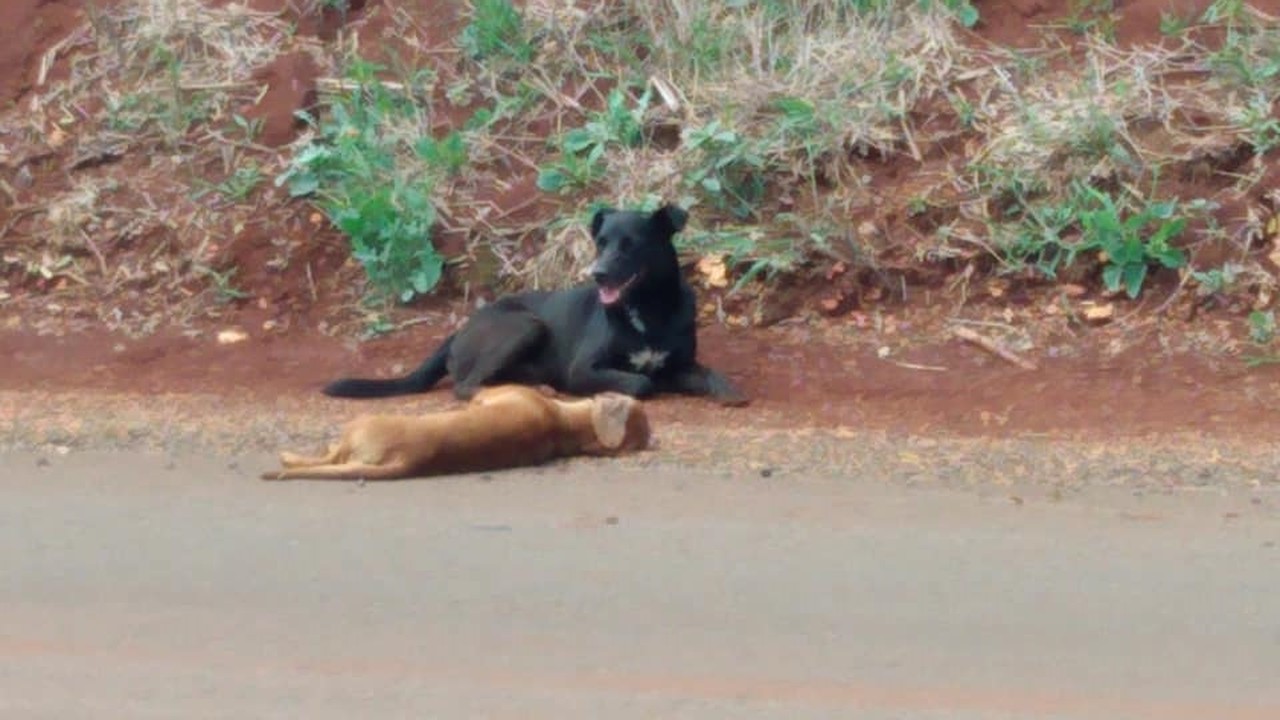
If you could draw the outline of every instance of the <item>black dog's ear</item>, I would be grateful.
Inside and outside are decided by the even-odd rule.
[[[592,218],[590,230],[593,238],[597,237],[606,218],[617,211],[613,208],[609,207],[602,207],[595,212]]]
[[[663,228],[668,234],[673,235],[679,232],[685,227],[688,217],[688,212],[676,204],[666,204],[657,210],[650,216],[650,220]]]

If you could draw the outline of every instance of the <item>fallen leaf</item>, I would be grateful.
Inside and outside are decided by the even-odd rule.
[[[837,277],[841,276],[847,272],[847,265],[842,261],[837,261],[825,274],[828,281],[832,280]]]
[[[233,344],[245,341],[250,336],[242,330],[233,328],[219,331],[217,335],[217,343],[224,345]]]
[[[716,288],[722,288],[728,286],[727,271],[724,261],[722,257],[708,255],[700,258],[697,264],[697,269],[704,277],[706,283],[709,287]]]
[[[323,215],[317,212],[314,212],[309,217],[309,221],[314,225],[320,225],[323,221]]]
[[[1086,303],[1082,309],[1082,314],[1086,321],[1099,324],[1108,322],[1114,318],[1115,307],[1113,303]]]
[[[819,301],[819,305],[823,312],[829,314],[833,314],[838,310],[841,303],[841,298],[837,296],[835,297],[829,297]]]
[[[1009,285],[1007,281],[996,279],[988,282],[987,285],[987,293],[993,298],[997,299],[1003,297],[1007,292]]]
[[[1060,289],[1064,295],[1070,298],[1079,298],[1087,294],[1087,288],[1078,284],[1069,283],[1061,285]]]
[[[1261,311],[1271,307],[1273,300],[1273,295],[1271,290],[1265,286],[1259,289],[1253,305],[1253,309]]]

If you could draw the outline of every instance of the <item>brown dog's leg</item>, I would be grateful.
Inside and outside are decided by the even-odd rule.
[[[280,453],[279,459],[282,465],[287,468],[335,464],[339,462],[343,447],[340,443],[331,444],[325,456],[305,456],[286,451]]]
[[[328,480],[389,480],[409,477],[412,469],[406,464],[398,462],[386,465],[368,465],[357,463],[350,463],[288,468],[279,471],[263,473],[260,479],[269,480],[319,479]]]

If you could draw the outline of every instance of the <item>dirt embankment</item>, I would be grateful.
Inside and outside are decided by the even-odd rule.
[[[263,402],[311,393],[325,380],[350,372],[387,373],[413,365],[489,288],[453,279],[438,297],[389,313],[383,324],[410,323],[392,336],[358,346],[345,339],[371,315],[356,303],[362,279],[346,241],[315,211],[262,181],[235,207],[174,187],[175,173],[195,173],[212,185],[228,182],[229,166],[210,148],[229,135],[190,133],[179,144],[202,148],[191,161],[160,162],[162,151],[118,155],[93,143],[112,139],[85,116],[52,116],[58,83],[81,79],[79,60],[102,49],[87,46],[84,35],[115,2],[10,0],[0,7],[0,105],[7,105],[0,123],[1,250],[21,260],[6,261],[0,293],[0,390],[221,393]],[[684,400],[659,403],[660,418],[774,428],[802,426],[875,428],[921,434],[1089,433],[1097,436],[1190,430],[1258,438],[1275,418],[1280,380],[1271,368],[1247,370],[1241,362],[1249,300],[1162,302],[1180,287],[1177,275],[1165,273],[1139,303],[1102,295],[1095,287],[1038,287],[998,282],[970,285],[959,267],[876,276],[834,261],[806,267],[806,275],[780,280],[770,293],[732,297],[716,272],[693,272],[706,303],[701,355],[736,378],[758,399],[751,410],[732,413]],[[377,57],[404,28],[427,29],[416,59],[453,57],[452,40],[460,24],[455,2],[351,3],[347,14],[324,10],[300,15],[282,0],[255,0],[248,5],[262,27],[249,46],[277,48],[280,52],[250,68],[251,88],[226,109],[261,127],[256,140],[238,151],[266,176],[282,168],[281,150],[303,130],[294,113],[315,106],[320,82],[333,76],[316,47],[355,37]],[[1065,19],[1058,3],[976,3],[983,17],[974,38],[1013,47],[1031,43],[1031,27]],[[485,217],[521,216],[531,224],[548,222],[564,209],[533,188],[533,170],[524,166],[486,200]],[[1169,2],[1122,2],[1113,35],[1122,46],[1157,42]],[[871,158],[864,169],[881,197],[910,196],[928,163],[901,156]],[[86,232],[47,253],[31,253],[36,217],[52,212]],[[1027,371],[949,336],[958,319],[1039,365]],[[99,215],[82,223],[74,203],[48,208],[45,199],[89,192]],[[922,217],[886,213],[884,232],[918,235]],[[1077,314],[1081,295],[1112,313],[1098,325],[1083,324]],[[463,228],[440,236],[446,254],[464,253],[474,238]],[[214,334],[229,326],[245,330],[248,341],[220,346]],[[93,275],[67,274],[62,252]],[[184,243],[198,231],[213,239],[195,250]],[[1260,188],[1279,177],[1269,159]],[[1187,2],[1182,11],[1202,12],[1208,2]],[[1224,188],[1211,167],[1207,188]],[[519,141],[545,145],[545,136]]]

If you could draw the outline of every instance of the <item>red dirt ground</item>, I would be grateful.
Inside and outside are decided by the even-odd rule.
[[[945,372],[905,368],[881,359],[870,348],[826,341],[827,332],[849,328],[844,319],[798,326],[747,329],[708,324],[702,336],[702,359],[736,377],[757,400],[750,410],[722,410],[695,400],[665,400],[656,404],[656,415],[736,424],[854,426],[925,433],[1002,434],[1021,432],[1101,435],[1194,430],[1260,437],[1276,417],[1280,375],[1268,368],[1246,371],[1238,361],[1181,355],[1169,360],[1149,341],[1108,359],[1096,352],[1044,361],[1039,371],[1021,371],[980,351],[953,342],[926,344],[895,360],[947,368]],[[189,329],[204,332],[194,340],[173,329],[139,341],[110,335],[81,322],[82,331],[60,336],[35,333],[28,318],[12,317],[0,335],[0,390],[36,388],[81,391],[222,391],[270,400],[282,394],[316,392],[321,383],[343,374],[382,374],[414,366],[445,331],[447,312],[464,313],[454,296],[425,302],[416,309],[432,321],[357,347],[317,332],[338,306],[349,305],[358,270],[347,261],[346,240],[315,222],[313,212],[271,188],[260,190],[262,215],[217,250],[250,298],[233,303],[217,318],[196,318]],[[0,104],[21,103],[31,90],[44,52],[85,21],[84,0],[6,0],[0,4]],[[356,29],[362,46],[382,53],[396,47],[407,60],[424,57],[450,42],[459,24],[458,3],[422,0],[391,5],[371,0],[354,3],[345,21]],[[263,144],[279,147],[296,137],[295,111],[312,105],[319,68],[303,53],[290,53],[257,71],[268,90],[245,114],[264,122]],[[1024,44],[1028,26],[1062,20],[1066,4],[1037,0],[977,3],[983,18],[975,32],[984,39],[1003,44]],[[537,195],[528,167],[492,193],[493,210],[533,221],[553,218],[557,205]],[[1117,37],[1124,43],[1157,42],[1159,17],[1172,3],[1159,0],[1121,0]],[[250,6],[298,19],[300,33],[330,41],[345,20],[330,11],[299,17],[287,0],[251,0]],[[833,288],[800,286],[774,299],[787,309],[765,312],[779,318],[830,297]],[[918,167],[893,161],[870,168],[886,195],[911,183]],[[62,171],[51,171],[19,194],[18,204],[38,201],[39,194],[69,183]],[[421,23],[432,43],[396,45],[396,18]],[[250,341],[220,347],[210,335],[231,324],[250,329]],[[854,307],[874,313],[853,286],[837,291],[840,314]],[[289,247],[290,261],[283,273],[268,269],[267,262],[282,247]],[[0,196],[0,229],[10,222],[10,198]],[[1209,0],[1180,0],[1172,5],[1201,11]],[[446,254],[465,245],[457,234],[444,239]],[[1254,2],[1262,10],[1280,13],[1280,2]],[[21,289],[41,294],[53,288],[31,283]],[[1225,317],[1236,323],[1248,308],[1237,308]],[[257,332],[265,321],[275,325],[271,332]],[[1039,302],[1029,295],[1014,303]],[[938,280],[922,277],[926,289]],[[493,295],[482,287],[472,294]]]
[[[1280,416],[1280,368],[1245,369],[1238,361],[1214,361],[1189,355],[1161,358],[1153,342],[1136,346],[1113,360],[1065,359],[1047,361],[1036,371],[1019,370],[976,349],[955,343],[917,349],[901,357],[901,361],[947,369],[942,371],[911,369],[882,360],[871,350],[824,343],[810,328],[732,330],[712,324],[701,332],[701,358],[738,380],[755,401],[749,409],[723,409],[698,399],[663,399],[655,403],[655,417],[724,424],[736,427],[847,427],[919,434],[1012,435],[1031,433],[1098,438],[1185,431],[1264,439]],[[61,338],[35,338],[24,334],[0,333],[0,357],[10,358],[0,378],[0,390],[213,393],[270,402],[277,397],[318,392],[323,383],[348,373],[386,375],[404,371],[419,362],[441,337],[440,330],[419,325],[396,335],[355,346],[302,329],[282,334],[258,333],[241,344],[220,346],[212,340],[160,336],[134,341],[104,334],[83,333]],[[425,398],[440,403],[451,397],[446,384]],[[352,402],[352,411],[365,410],[378,403]]]

